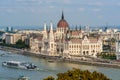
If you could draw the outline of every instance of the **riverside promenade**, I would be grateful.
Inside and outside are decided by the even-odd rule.
[[[14,53],[17,54],[25,55],[39,57],[37,58],[41,58],[54,61],[59,61],[64,62],[62,61],[67,62],[79,64],[90,65],[101,67],[117,68],[119,68],[120,70],[120,61],[115,61],[109,60],[99,59],[95,58],[97,59],[90,58],[92,59],[88,58],[90,59],[86,58],[85,60],[81,59],[77,59],[73,57],[68,59],[69,58],[64,58],[57,56],[51,56],[38,53],[33,53],[33,52],[20,49],[12,48],[10,47],[0,46],[0,50],[6,51],[11,53],[10,54],[12,54],[13,53],[14,55]]]

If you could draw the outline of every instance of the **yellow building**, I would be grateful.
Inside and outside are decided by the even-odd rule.
[[[14,33],[8,33],[10,34],[6,34],[5,40],[6,44],[15,44],[20,38],[23,42],[25,40],[27,36],[22,34],[16,33],[12,34]]]

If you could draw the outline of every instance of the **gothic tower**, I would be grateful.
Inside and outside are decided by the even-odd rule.
[[[46,23],[44,23],[44,29],[43,36],[44,40],[47,39],[48,35],[47,37],[47,31],[46,26],[47,28]]]
[[[53,25],[51,21],[50,25],[50,29],[49,38],[49,51],[50,53],[48,54],[53,56],[55,51],[55,47],[54,44],[55,46],[54,38],[53,29]]]

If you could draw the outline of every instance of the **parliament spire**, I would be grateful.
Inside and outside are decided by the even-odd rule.
[[[64,20],[64,14],[62,10],[62,20]]]

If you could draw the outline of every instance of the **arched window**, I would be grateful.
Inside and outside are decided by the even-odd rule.
[[[86,54],[89,55],[89,53],[90,52],[86,51]]]
[[[58,54],[59,50],[57,47],[57,52]]]
[[[62,54],[63,53],[63,49],[61,49]]]
[[[83,51],[83,55],[85,55],[85,51]]]

